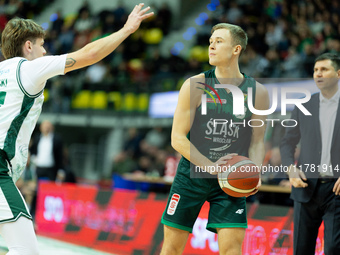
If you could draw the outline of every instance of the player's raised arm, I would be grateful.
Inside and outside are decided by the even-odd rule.
[[[93,42],[88,44],[79,50],[75,52],[68,54],[65,66],[65,73],[91,65],[103,59],[117,48],[128,36],[136,31],[139,27],[142,21],[147,18],[151,17],[154,13],[149,11],[150,7],[143,8],[144,4],[142,3],[136,6],[130,14],[123,28],[116,32],[104,38],[99,39]]]

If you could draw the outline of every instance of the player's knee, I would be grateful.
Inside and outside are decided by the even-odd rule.
[[[163,245],[160,255],[177,255],[182,254],[182,253],[184,249],[182,247],[178,247],[172,244],[163,244]]]
[[[225,237],[219,237],[219,254],[222,255],[241,255],[242,253],[242,247],[244,236],[243,234],[239,234],[235,233],[234,238],[229,237],[231,236]]]
[[[162,249],[161,253],[159,254],[162,255],[178,255],[183,253],[178,249]]]
[[[241,255],[242,253],[242,245],[236,244],[238,245],[235,244],[226,246],[223,248],[221,249],[220,247],[219,254],[222,255]]]

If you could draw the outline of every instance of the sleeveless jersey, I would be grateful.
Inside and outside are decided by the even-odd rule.
[[[249,109],[247,104],[248,88],[252,88],[252,98],[255,103],[256,81],[252,78],[245,75],[242,83],[238,86],[241,90],[244,96],[245,115],[233,115],[233,95],[224,88],[215,89],[215,85],[220,83],[215,74],[215,70],[213,69],[205,72],[205,83],[213,87],[220,97],[222,102],[222,106],[220,103],[217,96],[207,85],[205,88],[210,94],[205,92],[207,97],[207,111],[206,115],[202,115],[201,110],[201,105],[196,109],[195,118],[189,134],[188,136],[191,142],[202,154],[214,162],[223,156],[230,153],[236,153],[239,155],[248,156],[248,150],[250,145],[252,133],[252,127],[248,126],[248,122],[251,118],[252,114]],[[211,94],[216,99],[216,104],[210,97]],[[190,85],[195,87],[195,84]]]
[[[41,111],[44,97],[42,91],[35,95],[28,94],[23,87],[20,78],[20,69],[21,65],[26,59],[18,57],[0,62],[0,147],[7,155],[8,160],[11,162],[12,168],[9,174],[12,178],[14,182],[19,178],[27,163],[28,151],[28,145],[34,128]]]

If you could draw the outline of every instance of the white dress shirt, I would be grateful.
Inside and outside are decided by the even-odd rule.
[[[42,135],[39,141],[37,150],[36,163],[37,167],[53,167],[55,163],[54,161],[53,152],[53,133],[52,135],[51,133],[46,136],[44,136]]]
[[[331,147],[334,128],[340,96],[340,91],[338,90],[333,96],[333,97],[329,99],[325,98],[320,92],[320,99],[319,116],[321,136],[322,149],[321,150],[321,160],[319,168],[319,172],[321,176],[333,176],[331,161]]]

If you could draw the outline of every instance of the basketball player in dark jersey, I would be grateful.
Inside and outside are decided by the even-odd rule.
[[[210,208],[207,229],[218,234],[218,242],[220,254],[241,254],[241,248],[247,226],[245,198],[236,198],[226,195],[219,186],[216,175],[217,166],[223,165],[236,154],[247,156],[258,166],[262,164],[264,156],[264,141],[265,125],[260,124],[265,122],[266,116],[252,114],[248,108],[247,99],[250,96],[256,110],[267,110],[269,106],[269,96],[265,87],[246,75],[240,72],[238,62],[240,54],[246,48],[247,40],[247,35],[239,26],[222,23],[213,27],[209,48],[209,62],[215,69],[199,74],[185,81],[180,91],[177,107],[174,116],[172,131],[172,147],[182,155],[170,193],[167,206],[161,219],[164,226],[164,241],[161,254],[181,254],[201,208],[205,201],[210,202]],[[233,114],[233,94],[225,88],[216,88],[216,84],[231,84],[241,90],[244,98],[244,114]],[[256,127],[249,126],[249,120],[256,120]],[[206,99],[203,105],[202,95],[206,95]],[[202,173],[197,174],[196,169],[202,169]]]

